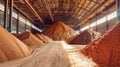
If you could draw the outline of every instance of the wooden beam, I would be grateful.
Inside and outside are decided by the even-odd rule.
[[[101,11],[105,8],[105,6],[109,5],[109,0],[106,0],[102,2],[101,4],[99,4],[99,6],[95,8],[92,12],[90,12],[90,14],[84,18],[85,20],[84,21],[93,16],[93,15],[96,15],[96,13],[98,13]],[[85,18],[86,18],[86,19]]]
[[[88,0],[90,1],[96,3],[94,4],[98,4],[100,3],[93,0]]]
[[[105,6],[109,4],[109,0],[104,0],[103,2],[98,5],[95,9],[83,18],[80,22],[80,23],[77,24],[77,26],[84,23],[85,22],[91,17],[95,15],[96,13],[102,11],[100,10],[104,9]]]
[[[83,7],[79,7],[80,1],[78,5],[75,5],[75,9],[80,8],[83,9],[83,10],[88,11],[86,12],[85,15],[87,12],[92,12],[91,10],[87,10],[86,8],[83,8]],[[94,2],[94,4],[99,4],[99,2],[95,2],[96,1],[90,0],[90,2]],[[92,9],[94,7],[94,5],[90,9]],[[79,16],[81,16],[80,14]],[[80,0],[81,1],[81,0]],[[88,5],[89,6],[89,5]],[[74,9],[74,8],[73,9]]]
[[[67,10],[66,9],[67,1],[71,1],[69,0],[63,0],[63,5],[64,7],[62,8],[66,10],[64,12],[68,13],[67,12],[69,11]],[[67,14],[63,14],[66,16]]]
[[[54,21],[54,19],[51,12],[49,5],[46,1],[47,0],[42,0],[45,5],[46,8],[49,14],[52,21],[53,23]]]
[[[81,2],[81,0],[79,1],[76,0],[76,2],[75,7],[71,10],[74,11],[75,11]]]
[[[74,14],[74,12],[69,12],[65,13],[67,12],[61,12],[63,13],[59,12],[54,12],[51,14]],[[38,13],[41,14],[50,14],[45,12],[43,13]]]
[[[27,5],[27,6],[33,13],[34,15],[35,13],[35,17],[36,15],[39,20],[43,23],[44,23],[44,22],[37,12],[28,1],[29,0],[24,0],[26,5]]]
[[[85,1],[81,4],[81,8],[80,8],[77,10],[76,10],[74,15],[72,16],[75,17],[78,13],[79,12],[80,12],[82,8],[85,4],[87,0],[83,0]]]
[[[85,10],[87,12],[92,12],[90,10],[92,9],[88,10],[85,8],[88,8],[91,3],[91,0],[84,9],[82,6],[81,9]],[[79,11],[78,15],[75,16],[78,17],[82,15],[83,15],[82,12],[85,13],[84,11],[81,11],[81,14]]]
[[[87,12],[84,13],[83,15],[78,15],[81,16],[82,18],[80,18],[81,20],[84,16],[86,16],[88,13],[92,12],[93,9],[94,8],[96,7],[96,4],[95,3],[89,8],[90,10],[88,10],[88,11],[86,10]],[[95,7],[94,7],[95,6]],[[79,19],[79,18],[78,18]]]
[[[75,2],[73,2],[73,0],[67,0],[69,2],[69,8],[67,7],[66,14],[67,16],[70,14],[68,12],[72,12],[73,7],[73,9],[76,1]],[[68,4],[66,4],[67,6]],[[74,3],[74,4],[73,4]],[[68,14],[67,13],[68,13]]]
[[[14,0],[14,2],[19,3],[25,4],[24,3],[24,1],[22,0]]]
[[[29,20],[33,22],[33,19],[29,17],[26,13],[22,11],[15,5],[13,5],[13,9],[14,8],[18,11],[23,15],[29,19]]]

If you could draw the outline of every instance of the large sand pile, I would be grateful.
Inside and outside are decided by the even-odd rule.
[[[94,62],[95,61],[98,65],[99,63],[100,67],[120,67],[120,24],[117,25],[112,29],[109,31],[104,35],[100,38],[91,43],[81,51],[83,54],[89,58],[92,58]]]
[[[88,44],[95,39],[96,39],[101,35],[97,32],[95,32],[91,30],[86,30],[82,32],[77,36],[72,39],[74,40],[72,40],[68,43],[73,44],[79,44],[84,45]]]
[[[54,41],[52,39],[47,36],[43,34],[36,33],[35,36],[39,39],[45,43],[48,43]]]
[[[76,32],[71,28],[63,23],[64,22],[59,21],[54,24],[49,28],[42,33],[48,36],[54,40],[56,41],[63,40],[67,40],[67,39],[76,35]]]
[[[19,39],[29,46],[37,45],[41,45],[42,46],[44,44],[43,41],[40,40],[31,33],[29,32],[25,32],[21,34],[18,36]]]
[[[8,61],[11,60],[21,58],[27,56],[31,53],[31,50],[23,43],[18,39],[11,34],[0,26],[0,62]]]

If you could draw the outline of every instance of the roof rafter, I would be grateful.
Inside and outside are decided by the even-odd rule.
[[[37,12],[28,1],[29,0],[24,0],[26,5],[27,5],[27,6],[33,13],[34,14],[36,15],[39,20],[43,23],[44,23],[44,22]]]
[[[95,14],[99,12],[103,10],[101,9],[104,9],[106,5],[110,4],[109,3],[109,0],[104,0],[103,2],[98,5],[95,9],[83,18],[80,23],[76,24],[77,26],[76,27],[82,24],[87,21],[88,21],[89,18],[95,15],[97,15]],[[114,1],[113,0],[113,2],[114,2]]]

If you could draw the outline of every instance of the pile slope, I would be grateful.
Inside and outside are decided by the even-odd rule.
[[[7,31],[0,26],[0,62],[9,61],[10,60],[22,58],[29,55],[31,53],[31,49],[29,48],[22,42]]]
[[[84,30],[86,31],[81,32],[79,35],[74,38],[72,38],[74,39],[69,42],[71,44],[79,44],[84,45],[88,44],[95,39],[96,39],[101,35],[97,32],[89,30]]]
[[[39,45],[42,46],[44,44],[43,41],[40,40],[36,37],[30,32],[25,32],[21,34],[18,36],[19,39],[29,46]]]
[[[76,35],[77,34],[76,31],[75,31],[67,25],[60,21],[57,22],[50,27],[50,28],[47,29],[42,33],[48,36],[54,40],[57,41],[67,40],[67,39]]]
[[[45,43],[48,43],[54,41],[52,39],[47,36],[43,34],[36,33],[35,36],[39,39]]]
[[[19,37],[20,34],[13,33],[11,34],[15,36],[15,37]]]
[[[120,65],[120,24],[117,24],[114,28],[110,30],[104,35],[98,39],[94,41],[91,43],[81,51],[83,54],[89,58],[92,58],[94,62],[95,61],[99,66],[100,64],[100,67],[102,66],[106,67],[104,66],[109,67],[119,67]]]

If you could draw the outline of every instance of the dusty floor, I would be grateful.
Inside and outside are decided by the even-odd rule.
[[[0,64],[0,67],[94,67],[97,65],[89,59],[85,58],[82,54],[79,53],[79,50],[85,47],[85,45],[68,45],[63,41],[58,41],[50,43],[49,44],[42,47],[36,47],[34,48],[34,52],[32,53],[33,54],[25,58],[17,60],[7,62],[3,63]]]

